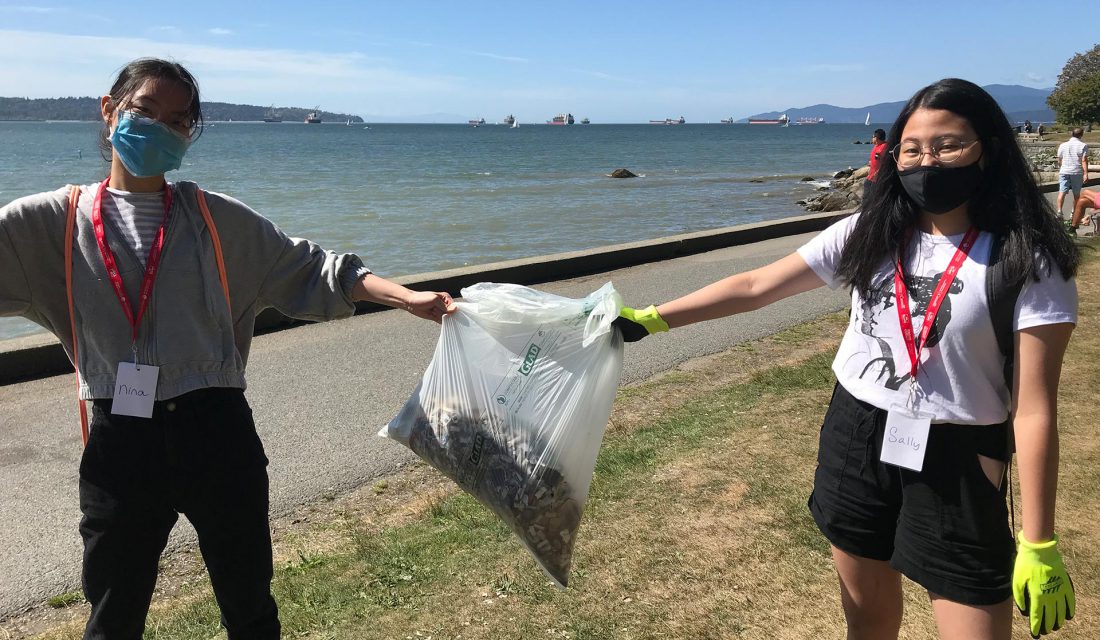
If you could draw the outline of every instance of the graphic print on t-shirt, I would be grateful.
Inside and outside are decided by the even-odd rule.
[[[876,327],[884,323],[899,323],[896,309],[893,274],[888,274],[871,288],[861,304],[858,331],[874,340],[880,352],[872,355],[860,375],[861,379],[873,376],[875,381],[892,390],[898,390],[910,377],[908,362],[903,363],[902,376],[898,375],[897,367],[889,342],[876,334]],[[914,318],[923,318],[936,286],[944,273],[940,272],[931,277],[906,274],[905,281],[913,302],[911,313]],[[965,287],[964,282],[956,276],[938,313],[922,350],[933,347],[939,342],[951,318],[951,295],[961,293]]]
[[[983,231],[957,274],[957,280],[946,296],[927,346],[936,348],[922,357],[916,401],[920,409],[936,414],[933,423],[988,425],[1005,421],[1010,394],[1004,380],[1004,362],[994,333],[984,287],[992,234]],[[869,284],[870,291],[862,292],[837,276],[837,270],[852,231],[862,214],[857,213],[837,222],[798,249],[798,253],[819,278],[832,289],[849,289],[852,303],[844,336],[831,367],[839,384],[859,400],[883,410],[910,400],[910,360],[901,334],[892,279],[895,265],[891,259],[883,259]],[[1018,298],[1013,327],[1015,331],[1056,323],[1077,323],[1077,297],[1076,280],[1063,278],[1058,268],[1042,269],[1038,280],[1028,280]],[[907,278],[914,328],[919,332],[938,273],[947,269],[963,235],[936,236],[920,231],[914,233],[904,266],[906,273],[920,276]]]

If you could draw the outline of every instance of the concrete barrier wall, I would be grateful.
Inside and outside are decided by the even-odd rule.
[[[598,248],[586,250],[485,264],[471,267],[397,277],[392,280],[415,290],[445,291],[457,297],[462,288],[480,282],[507,282],[530,285],[571,278],[733,246],[748,244],[778,237],[819,231],[853,210],[807,215]],[[0,384],[10,384],[19,381],[72,372],[72,367],[59,342],[50,335],[38,335],[0,342]],[[256,334],[289,328],[301,323],[270,309],[258,315],[256,323]],[[357,305],[357,314],[387,309],[384,305],[363,302]]]

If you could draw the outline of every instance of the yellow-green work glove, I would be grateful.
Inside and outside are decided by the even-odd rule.
[[[1073,585],[1063,564],[1061,555],[1057,548],[1058,536],[1044,543],[1030,543],[1020,531],[1013,577],[1013,594],[1015,602],[1022,615],[1028,617],[1031,635],[1035,638],[1058,629],[1075,614],[1075,597]]]
[[[613,326],[619,328],[622,333],[625,342],[635,342],[653,333],[669,331],[669,327],[657,311],[655,306],[651,305],[644,309],[638,310],[628,307],[623,307],[620,311],[620,317],[613,322]]]

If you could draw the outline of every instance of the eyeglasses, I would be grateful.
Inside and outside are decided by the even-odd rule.
[[[943,136],[933,140],[927,151],[941,164],[950,164],[960,159],[966,149],[980,140],[963,141],[953,136]],[[918,143],[914,141],[905,141],[895,146],[890,152],[897,165],[901,169],[913,168],[921,164],[926,150]]]
[[[149,110],[140,106],[132,105],[125,109],[133,117],[148,124],[158,124],[164,127],[173,133],[189,140],[193,137],[197,127],[196,123],[188,117],[181,118],[174,121],[166,122],[160,120]]]

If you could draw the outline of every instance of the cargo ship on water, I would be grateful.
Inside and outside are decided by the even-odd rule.
[[[662,120],[650,120],[649,123],[651,124],[664,125],[680,125],[685,124],[686,119],[682,116],[677,119],[669,118]]]
[[[748,124],[761,125],[776,125],[785,126],[789,123],[789,119],[785,113],[776,118],[748,118]]]
[[[574,116],[570,113],[569,113],[555,115],[552,120],[546,122],[551,125],[573,125],[575,122]]]

